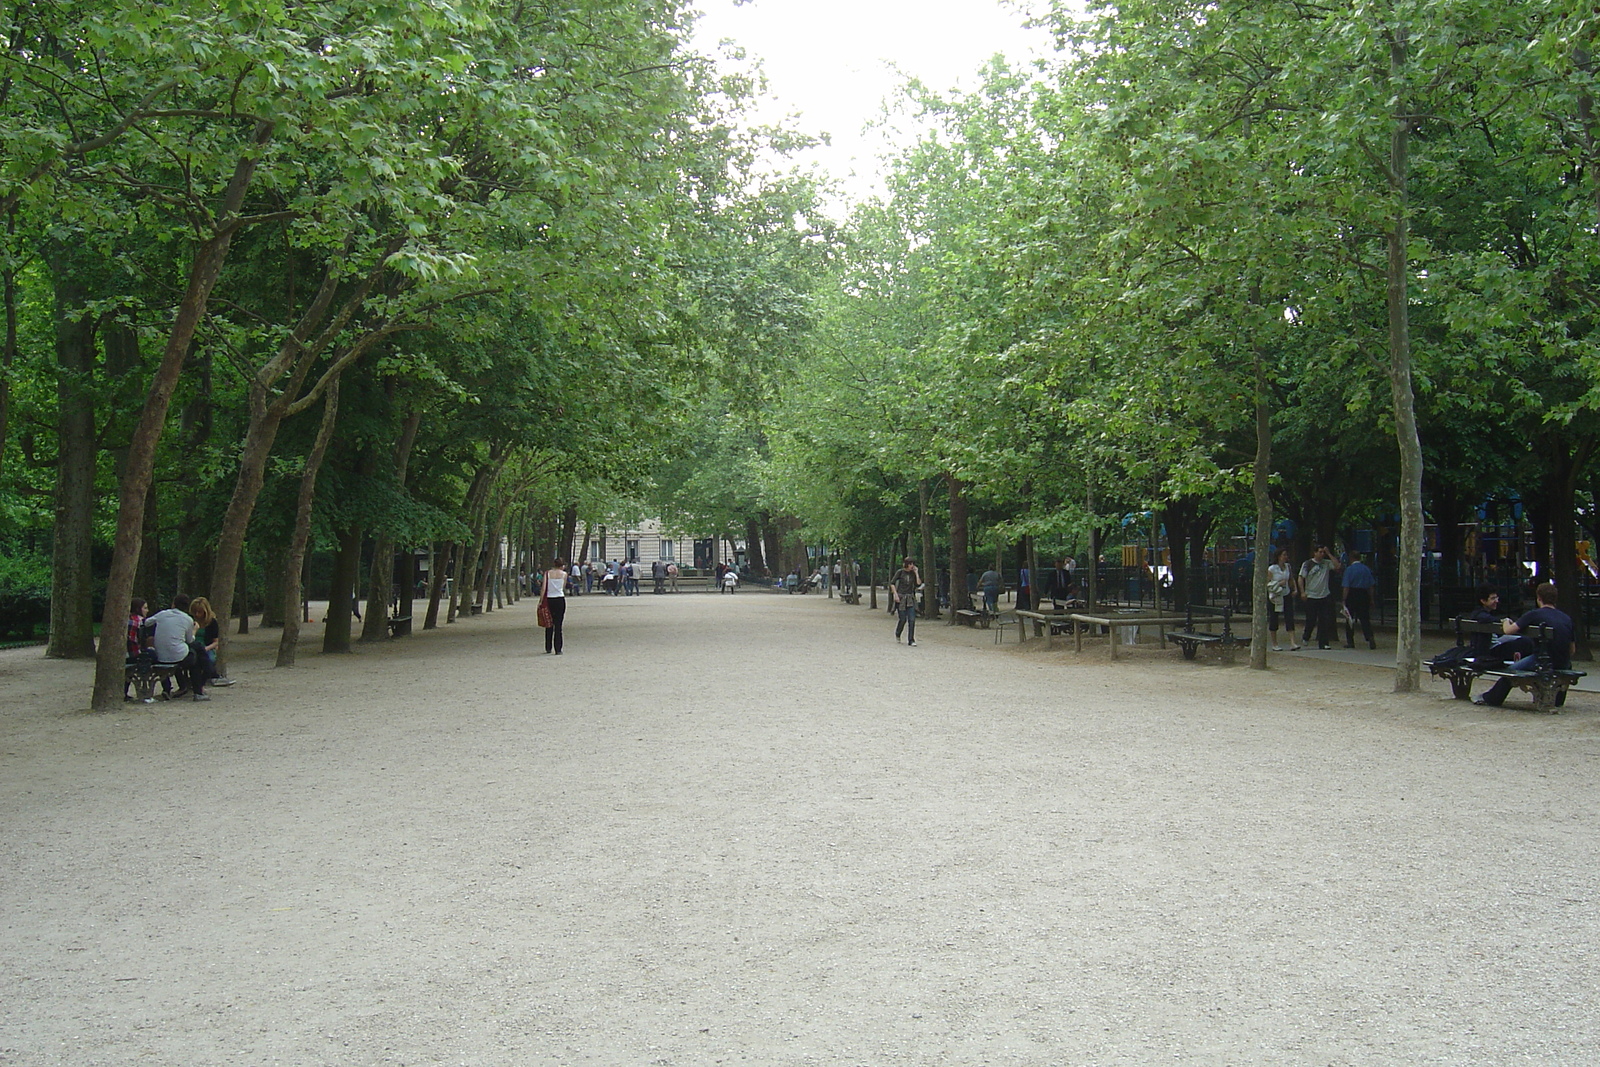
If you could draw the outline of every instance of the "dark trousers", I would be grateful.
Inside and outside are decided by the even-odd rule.
[[[563,633],[562,629],[566,605],[566,597],[550,597],[545,602],[549,608],[551,619],[551,625],[545,629],[545,638],[546,652],[561,653],[563,645]]]
[[[1285,594],[1281,616],[1283,627],[1288,633],[1289,640],[1293,644],[1293,635],[1296,628],[1296,624],[1292,596]],[[1280,613],[1269,599],[1268,603],[1269,621],[1269,630],[1276,631],[1279,627]]]
[[[1345,605],[1353,619],[1345,624],[1347,646],[1353,646],[1355,624],[1359,623],[1363,637],[1370,646],[1374,643],[1373,633],[1370,619],[1371,609],[1371,599],[1370,590],[1353,588],[1346,590]]]
[[[1336,626],[1334,601],[1331,595],[1323,598],[1305,598],[1306,622],[1302,643],[1309,643],[1314,628],[1317,634],[1317,643],[1319,647],[1326,647],[1330,645],[1337,632]]]

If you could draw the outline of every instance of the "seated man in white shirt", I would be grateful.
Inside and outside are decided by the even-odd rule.
[[[196,628],[195,620],[186,612],[191,600],[188,596],[180,593],[174,597],[172,606],[150,617],[147,623],[154,626],[153,645],[158,663],[178,664],[173,673],[178,676],[180,687],[177,693],[180,697],[192,689],[194,699],[198,701],[211,699],[204,691],[204,679],[201,671],[194,669],[197,665],[197,659],[190,643]],[[170,700],[173,696],[170,677],[163,677],[164,695]]]

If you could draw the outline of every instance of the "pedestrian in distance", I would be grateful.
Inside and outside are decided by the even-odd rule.
[[[906,646],[915,646],[916,597],[922,585],[921,576],[911,556],[904,559],[902,568],[896,573],[892,581],[892,594],[897,616],[895,635],[898,642],[904,632]]]
[[[545,654],[561,655],[563,648],[563,625],[566,608],[566,591],[567,575],[562,558],[556,557],[544,572],[541,590],[541,602],[548,607],[551,625],[545,628]]]
[[[1354,631],[1357,623],[1370,649],[1376,649],[1370,617],[1376,581],[1374,574],[1359,552],[1350,552],[1350,561],[1344,572],[1342,584],[1345,619],[1346,648],[1354,648]]]

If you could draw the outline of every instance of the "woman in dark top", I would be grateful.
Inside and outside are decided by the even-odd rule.
[[[205,684],[216,675],[215,666],[216,652],[220,644],[220,624],[206,597],[195,597],[191,602],[188,610],[196,623],[196,631],[191,643],[195,653],[195,665],[190,685],[197,695],[203,692]]]

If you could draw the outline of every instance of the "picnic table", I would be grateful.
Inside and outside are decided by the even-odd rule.
[[[1081,652],[1084,631],[1090,627],[1105,627],[1110,637],[1110,659],[1115,660],[1120,658],[1116,629],[1131,626],[1135,627],[1148,625],[1162,627],[1183,623],[1185,617],[1166,614],[1144,615],[1140,614],[1118,615],[1107,613],[1093,614],[1086,611],[1068,615],[1072,621],[1086,625],[1074,629],[1075,651]]]

